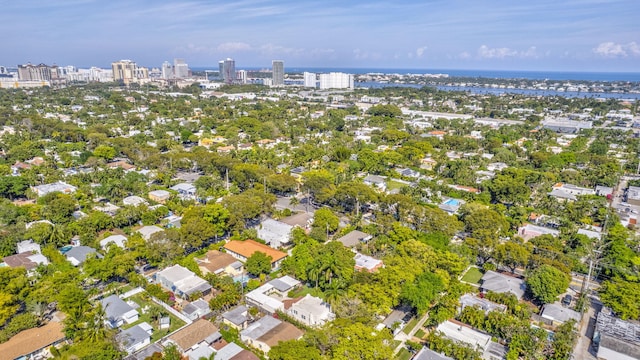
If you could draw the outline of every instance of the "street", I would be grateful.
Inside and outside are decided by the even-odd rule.
[[[591,341],[595,327],[596,319],[596,315],[601,309],[602,305],[598,300],[591,298],[588,307],[583,316],[582,320],[579,325],[579,336],[572,355],[572,359],[579,360],[596,360],[595,352],[591,345]]]

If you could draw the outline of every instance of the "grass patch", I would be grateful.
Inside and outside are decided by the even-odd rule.
[[[462,278],[462,281],[475,284],[479,284],[481,277],[482,279],[483,273],[476,267],[470,267],[468,271],[466,272]]]
[[[318,288],[304,286],[297,289],[295,289],[291,291],[287,294],[290,298],[294,298],[303,297],[309,294],[313,296],[319,297],[324,299],[324,295],[322,291]]]
[[[417,317],[415,317],[411,319],[403,329],[402,331],[406,334],[408,335],[411,330],[415,327],[419,320]]]
[[[405,348],[401,348],[396,357],[397,360],[410,360],[412,356],[412,354],[409,350]]]
[[[400,188],[406,187],[409,185],[396,181],[392,180],[388,180],[390,181],[387,181],[387,190],[402,189]]]
[[[422,329],[417,330],[415,334],[415,337],[422,339],[424,339],[425,335],[426,335],[425,331],[421,328]]]

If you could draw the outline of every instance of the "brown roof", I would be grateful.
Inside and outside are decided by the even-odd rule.
[[[184,351],[203,341],[219,329],[214,324],[207,320],[203,319],[200,319],[190,325],[180,330],[169,337],[174,343]]]
[[[298,213],[300,214],[291,215],[291,216],[280,219],[280,221],[286,224],[293,226],[299,226],[304,228],[305,227],[309,224],[309,219],[310,221],[313,217],[313,216],[307,213]]]
[[[199,259],[195,259],[199,267],[203,267],[209,272],[214,273],[219,270],[225,268],[238,260],[229,254],[221,252],[217,250],[211,250],[206,253],[205,258]]]
[[[293,325],[289,323],[285,322],[281,322],[281,323],[263,335],[259,338],[257,340],[262,342],[266,344],[270,347],[276,346],[279,342],[283,341],[294,340],[300,338],[304,334],[303,331],[297,328]]]
[[[268,246],[257,242],[253,240],[238,241],[234,240],[235,241],[230,241],[224,245],[224,248],[230,251],[241,255],[248,258],[256,252],[261,252],[271,257],[273,263],[286,257],[287,255],[286,253],[279,251]]]
[[[108,167],[113,168],[119,167],[125,170],[135,169],[135,166],[130,164],[126,162],[121,160],[121,161],[112,162],[107,164]]]
[[[21,356],[27,355],[39,350],[64,339],[65,337],[62,331],[63,325],[58,322],[51,321],[47,325],[37,328],[25,330],[17,334],[4,343],[0,344],[0,359],[5,360],[10,360],[15,359]]]
[[[234,356],[229,359],[230,360],[259,360],[259,357],[251,352],[245,349],[243,349],[243,350]]]
[[[10,256],[4,257],[3,261],[10,267],[13,268],[19,267],[23,267],[29,270],[36,268],[39,265],[28,258],[33,255],[31,252],[22,253]]]

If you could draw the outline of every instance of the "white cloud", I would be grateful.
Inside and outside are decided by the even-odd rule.
[[[471,57],[470,53],[469,53],[465,51],[461,53],[458,56],[458,58],[463,59],[467,59],[471,58]]]
[[[625,44],[610,42],[604,42],[599,44],[596,48],[592,49],[593,52],[598,55],[609,58],[613,58],[633,56],[640,56],[640,46],[635,41]]]
[[[225,43],[219,44],[217,47],[217,51],[231,53],[243,51],[248,51],[252,50],[252,46],[248,44],[243,42],[227,42]]]
[[[416,49],[416,56],[419,58],[421,58],[426,50],[427,48],[427,46],[423,46]]]
[[[518,52],[509,48],[505,47],[499,48],[490,48],[486,45],[482,45],[478,50],[478,56],[481,58],[485,58],[489,59],[494,58],[502,59],[504,58],[517,56]]]

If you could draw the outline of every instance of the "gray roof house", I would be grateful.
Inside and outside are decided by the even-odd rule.
[[[121,349],[127,352],[128,355],[139,350],[150,344],[152,328],[147,322],[140,324],[123,331],[116,335],[116,340],[120,345]]]
[[[367,185],[374,186],[383,191],[386,189],[386,179],[380,176],[376,175],[369,175],[364,178],[363,182]]]
[[[576,320],[578,323],[581,319],[580,313],[565,307],[560,304],[556,303],[551,304],[547,304],[545,305],[541,314],[541,317],[550,320],[555,325],[560,325],[572,319]]]
[[[47,184],[36,186],[31,188],[38,197],[44,196],[50,193],[55,192],[59,192],[67,194],[74,193],[77,189],[77,187],[71,185],[63,182],[57,182],[55,183]]]
[[[453,358],[444,355],[436,352],[424,346],[421,350],[416,353],[412,360],[453,360]]]
[[[515,295],[519,299],[521,299],[525,292],[526,287],[524,281],[524,280],[492,271],[487,271],[481,279],[481,284],[480,288],[482,292],[486,292],[490,291],[498,293],[504,293],[509,292]]]
[[[124,248],[127,237],[122,235],[112,235],[100,241],[100,245],[102,249],[106,249],[110,243],[112,243],[121,248]]]
[[[189,270],[179,265],[174,265],[163,270],[155,274],[156,280],[160,285],[173,292],[178,296],[187,298],[194,293],[198,292],[204,295],[208,294],[212,288],[208,282],[199,277]]]
[[[144,226],[136,231],[140,233],[144,240],[149,240],[151,236],[155,233],[161,232],[164,230],[163,229],[157,226],[153,225],[149,226]]]
[[[249,318],[248,309],[245,305],[240,305],[222,314],[223,322],[237,329],[241,330],[247,327],[248,322]]]
[[[460,311],[469,306],[476,307],[482,310],[486,313],[493,311],[503,312],[508,308],[504,305],[495,303],[484,298],[481,298],[471,294],[464,294],[459,298],[460,306]]]
[[[187,317],[191,320],[195,320],[201,317],[205,317],[211,313],[211,310],[208,303],[202,299],[197,299],[183,307],[182,312]]]
[[[105,323],[112,328],[117,328],[125,324],[130,324],[138,320],[139,314],[137,310],[116,295],[111,295],[111,296],[104,298],[100,301],[105,312],[106,316]]]
[[[358,244],[362,242],[366,242],[372,239],[372,236],[368,234],[358,230],[354,230],[336,240],[341,242],[344,246],[349,247],[354,247]]]
[[[66,259],[70,262],[75,266],[78,266],[85,262],[86,259],[89,254],[95,254],[99,259],[103,256],[96,252],[96,250],[90,247],[86,246],[76,246],[65,253]]]

